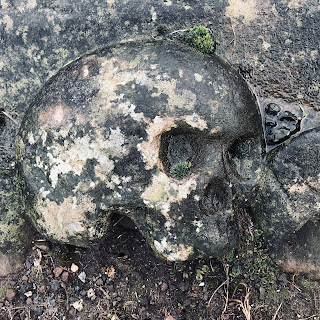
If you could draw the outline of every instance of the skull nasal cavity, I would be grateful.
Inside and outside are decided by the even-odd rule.
[[[199,202],[200,208],[204,214],[209,215],[217,213],[223,213],[227,208],[230,203],[231,191],[229,187],[225,182],[220,179],[215,179],[209,183],[204,192],[203,196]]]
[[[177,179],[182,179],[186,177],[193,171],[195,167],[199,165],[201,145],[202,145],[201,140],[199,133],[189,130],[173,129],[168,132],[162,134],[160,144],[159,157],[162,162],[165,173],[170,176]]]

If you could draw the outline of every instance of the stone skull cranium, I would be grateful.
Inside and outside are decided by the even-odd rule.
[[[169,260],[185,260],[194,256],[219,256],[234,246],[237,239],[236,221],[239,207],[253,187],[261,169],[261,151],[262,137],[261,118],[254,96],[241,76],[216,56],[206,56],[184,46],[162,41],[136,41],[116,45],[93,53],[77,60],[66,66],[44,86],[27,112],[17,140],[17,160],[23,191],[26,196],[27,214],[41,233],[53,240],[81,246],[88,246],[107,232],[111,216],[116,212],[130,218],[158,254]]]

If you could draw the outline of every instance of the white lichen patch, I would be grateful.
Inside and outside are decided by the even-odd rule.
[[[38,201],[35,207],[37,212],[41,218],[36,222],[40,227],[46,230],[47,234],[60,241],[67,241],[68,237],[72,236],[83,235],[88,235],[85,214],[88,212],[93,213],[96,208],[92,198],[88,196],[82,195],[81,197],[73,196],[64,199],[63,203],[59,204],[53,201],[46,199],[42,199]]]
[[[210,130],[210,134],[213,134],[211,135],[221,132],[222,128],[219,126],[215,127],[214,128]]]
[[[28,9],[34,9],[37,5],[37,1],[35,0],[27,0],[26,7]]]
[[[163,238],[160,242],[154,239],[154,243],[155,249],[169,261],[186,261],[193,252],[193,250],[192,246],[185,246],[184,244],[180,243],[179,245],[170,243],[166,238]]]
[[[226,10],[225,15],[228,17],[236,19],[243,17],[245,23],[249,23],[250,22],[256,18],[258,13],[257,2],[256,0],[229,0],[229,6],[226,7]]]
[[[197,82],[201,82],[203,78],[204,77],[200,74],[196,73],[194,75],[195,79]]]
[[[136,106],[132,104],[126,103],[120,103],[118,106],[119,111],[123,113],[125,115],[130,115],[132,119],[138,122],[142,121],[147,122],[147,120],[142,112],[138,113],[135,112],[135,110]]]
[[[197,100],[197,95],[190,90],[184,89],[177,89],[177,80],[170,78],[170,76],[165,73],[159,74],[153,79],[152,74],[147,71],[140,70],[135,72],[135,81],[139,84],[148,87],[149,91],[153,91],[156,87],[157,91],[152,93],[151,97],[158,97],[162,94],[166,94],[168,97],[168,109],[173,111],[175,107],[182,108],[192,109],[195,105]],[[179,76],[181,76],[179,70]]]
[[[206,121],[199,116],[198,114],[194,113],[191,115],[185,116],[184,118],[186,123],[190,125],[191,127],[199,129],[202,131],[208,128]]]
[[[310,186],[318,191],[320,191],[320,174],[318,174],[317,177],[308,177],[307,180],[308,185],[310,185]]]
[[[267,51],[271,46],[271,44],[269,42],[265,41],[265,40],[261,35],[257,37],[262,40],[262,47],[264,51]]]
[[[75,138],[73,142],[65,143],[64,147],[57,143],[52,145],[51,151],[48,155],[51,167],[49,177],[53,188],[55,188],[58,182],[59,175],[67,174],[68,172],[72,172],[77,175],[81,174],[88,159],[96,159],[98,163],[95,167],[95,171],[99,173],[99,179],[105,179],[111,173],[114,167],[114,161],[109,158],[112,156],[121,158],[128,154],[129,151],[124,147],[125,138],[121,132],[119,127],[115,129],[110,129],[110,133],[108,137],[97,137],[92,141],[91,137],[87,136],[80,138]]]
[[[154,8],[155,7],[151,7],[150,11],[152,20],[153,22],[157,20],[157,14]]]
[[[27,138],[30,145],[33,145],[36,141],[34,138],[33,133],[31,132],[29,132]]]
[[[156,164],[160,165],[158,155],[159,157],[160,140],[161,134],[174,126],[174,118],[170,117],[162,118],[157,115],[149,125],[146,131],[148,135],[148,141],[144,141],[137,145],[137,149],[141,154],[146,165],[146,169],[152,169]]]
[[[93,102],[94,102],[97,107],[96,111],[96,121],[100,121],[98,120],[105,121],[100,115],[107,111],[113,106],[113,102],[119,99],[116,92],[119,85],[125,84],[135,80],[135,74],[130,71],[130,64],[133,63],[133,67],[137,65],[140,61],[139,57],[134,61],[123,61],[115,56],[105,60],[100,60],[101,66],[99,73],[99,77],[97,81],[97,84],[100,89],[97,96]]]
[[[88,78],[90,74],[90,73],[89,69],[87,65],[84,65],[81,70],[81,77],[84,78]]]
[[[306,5],[308,0],[290,0],[288,4],[288,8],[291,9],[298,9]]]
[[[0,4],[3,10],[8,9],[8,4],[6,0],[0,0]]]
[[[302,194],[308,191],[309,189],[309,187],[307,185],[303,184],[299,185],[301,184],[295,184],[293,185],[289,188],[289,192],[292,193],[297,193]]]
[[[7,31],[11,31],[13,28],[13,21],[11,17],[7,15],[5,15],[2,20],[2,21],[5,25],[5,30]]]
[[[203,222],[200,220],[195,220],[191,223],[196,227],[196,233],[200,233],[201,229],[203,226]]]
[[[42,110],[39,115],[39,120],[42,125],[43,128],[56,128],[66,123],[68,114],[68,108],[60,104],[49,108]]]
[[[169,214],[170,208],[170,203],[178,203],[185,199],[187,199],[192,190],[195,190],[197,185],[196,176],[190,176],[189,179],[177,182],[173,178],[169,177],[163,172],[158,172],[158,174],[153,176],[151,184],[147,187],[141,195],[141,197],[145,204],[149,207],[159,210],[166,218],[170,218]]]

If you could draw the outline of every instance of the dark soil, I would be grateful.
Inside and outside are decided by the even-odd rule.
[[[0,293],[0,319],[56,319],[60,320],[67,319],[153,319],[169,320],[196,319],[254,319],[259,320],[272,319],[320,319],[320,287],[318,283],[297,275],[290,275],[278,272],[273,282],[265,283],[250,279],[246,273],[240,273],[236,276],[232,275],[232,260],[199,260],[191,262],[170,264],[156,257],[146,242],[136,230],[125,229],[117,223],[107,239],[89,249],[78,248],[50,243],[36,236],[34,246],[30,250],[23,269],[20,273],[1,280]]]

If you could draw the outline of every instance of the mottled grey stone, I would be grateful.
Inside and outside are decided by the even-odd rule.
[[[224,169],[227,176],[204,193],[201,210],[208,212],[207,205],[213,203],[216,210],[220,210],[219,201],[225,195],[235,197],[237,205],[253,207],[254,218],[261,223],[271,244],[281,246],[288,241],[293,230],[307,230],[307,220],[318,216],[317,211],[306,212],[302,207],[310,200],[309,207],[317,197],[317,191],[306,184],[313,191],[309,197],[288,192],[293,185],[286,189],[285,175],[282,171],[289,151],[289,141],[303,141],[311,146],[310,142],[299,138],[300,133],[319,126],[320,118],[318,114],[320,99],[319,57],[320,33],[320,6],[317,0],[304,1],[286,0],[280,2],[275,0],[265,1],[224,0],[183,1],[177,0],[158,1],[154,0],[94,0],[70,2],[59,0],[54,2],[43,0],[2,0],[0,6],[0,139],[0,168],[14,170],[14,148],[16,133],[25,112],[44,83],[60,70],[63,66],[90,52],[108,45],[113,42],[144,37],[162,39],[178,38],[182,32],[175,31],[203,24],[211,30],[218,44],[216,53],[241,73],[255,93],[262,112],[263,123],[277,122],[276,131],[272,129],[267,147],[269,164],[266,169],[261,159],[260,140],[238,138],[225,152],[225,160],[228,164]],[[166,159],[162,158],[166,174],[182,175],[189,172],[188,164],[193,156],[192,148],[197,144],[197,135],[186,133],[186,137],[174,138],[169,133],[161,143],[170,150],[177,143],[187,165],[178,167],[174,149]],[[95,94],[91,86],[84,81],[77,81],[73,90],[66,91],[71,107],[71,102],[85,106]],[[282,129],[279,119],[265,119],[265,107],[272,102],[279,105],[282,111],[294,112],[298,126],[294,127],[292,121],[285,120],[290,128]],[[293,149],[299,162],[289,157],[289,175],[295,177],[293,173],[300,170],[299,160],[304,161],[300,156],[299,142],[295,142]],[[24,224],[20,211],[15,209],[8,215],[8,209],[2,209],[1,217],[21,218],[21,228]],[[18,236],[12,236],[10,245],[0,251],[14,250]],[[67,185],[76,178],[67,176],[58,180],[59,185]],[[66,186],[58,197],[63,200],[71,191]],[[140,96],[134,101],[137,105],[146,93],[139,88]],[[18,140],[18,159],[23,151],[23,144]],[[33,188],[41,190],[41,179],[34,182]],[[28,176],[42,174],[33,167]],[[26,198],[33,199],[31,194],[21,194],[23,204]],[[122,87],[123,94],[130,100],[133,96]],[[89,171],[97,164],[88,162],[85,169]],[[109,222],[99,218],[101,229]],[[296,178],[303,184],[306,177],[302,175]],[[157,102],[160,106],[164,97],[159,96]],[[222,180],[231,183],[232,187],[222,184]],[[89,126],[82,132],[86,135],[90,130]],[[6,191],[1,198],[9,199]],[[265,136],[268,143],[268,133],[265,129]],[[74,97],[79,90],[84,93]],[[26,187],[19,183],[19,190]],[[150,96],[158,93],[149,91]],[[271,233],[279,233],[278,238]],[[254,185],[256,193],[251,192]],[[278,143],[286,145],[284,149]],[[221,190],[216,193],[209,190]],[[293,212],[299,212],[295,218]]]
[[[309,220],[317,221],[320,211],[320,127],[303,133],[297,137],[290,140],[269,154],[267,168],[258,183],[253,204],[256,219],[262,229],[276,258],[289,270],[296,268],[296,271],[314,274],[319,271],[318,243],[314,239],[319,236],[316,228],[317,224]],[[304,246],[304,252],[298,252]]]
[[[13,172],[7,171],[1,171],[0,174],[0,247],[0,277],[19,270],[23,267],[23,259],[27,249],[31,241],[31,235],[34,229],[26,222],[21,214],[24,208],[23,203],[20,201],[19,194],[15,192],[12,188],[14,177]]]

